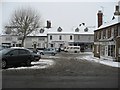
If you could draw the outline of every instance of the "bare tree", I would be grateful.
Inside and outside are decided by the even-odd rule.
[[[22,39],[21,45],[24,46],[24,42],[26,37],[27,37],[27,35],[36,30],[42,26],[42,20],[40,15],[35,11],[29,8],[30,9],[21,9],[15,10],[15,13],[14,11],[13,15],[10,20],[10,26],[12,26],[11,29],[13,26],[15,33],[16,31],[16,34],[21,36],[21,41]]]

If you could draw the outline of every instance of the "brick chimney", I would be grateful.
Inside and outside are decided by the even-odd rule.
[[[103,14],[101,10],[99,10],[97,14],[98,18],[98,27],[100,27],[103,23]]]
[[[116,5],[114,15],[120,15],[120,12],[119,7],[120,9],[119,5]]]
[[[51,28],[51,21],[48,21],[47,19],[47,24],[46,28],[49,28],[47,29]]]

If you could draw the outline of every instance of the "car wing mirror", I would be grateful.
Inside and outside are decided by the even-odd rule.
[[[8,54],[11,56],[13,56],[13,53]]]

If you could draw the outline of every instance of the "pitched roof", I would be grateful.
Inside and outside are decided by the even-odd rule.
[[[106,23],[105,23],[98,28],[94,29],[97,30],[111,26],[116,24],[120,23],[120,16],[115,16],[115,19],[112,20]]]
[[[89,28],[89,27],[82,25],[84,26],[80,26],[78,27],[79,31],[75,31],[75,28],[74,30],[74,34],[94,34],[94,27]]]
[[[60,32],[56,30],[58,29],[54,27],[55,28],[50,28],[52,29],[48,31],[48,34],[94,34],[94,28],[89,28],[88,26],[87,31],[85,31],[86,27],[87,26],[78,26],[80,27],[74,27],[73,29],[65,28],[67,27],[61,28],[64,29]],[[77,28],[77,32],[76,29],[76,28]],[[66,32],[66,30],[67,30],[67,31]]]

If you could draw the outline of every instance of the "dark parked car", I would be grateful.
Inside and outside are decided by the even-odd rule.
[[[33,56],[29,50],[21,48],[7,48],[9,49],[4,49],[0,51],[0,58],[1,60],[0,61],[3,61],[1,62],[2,68],[5,68],[10,65],[19,65],[23,64],[28,66],[32,64],[30,63],[34,60]]]
[[[41,58],[41,54],[39,52],[35,52],[31,50],[29,50],[31,53],[33,57],[34,61],[39,61]]]

